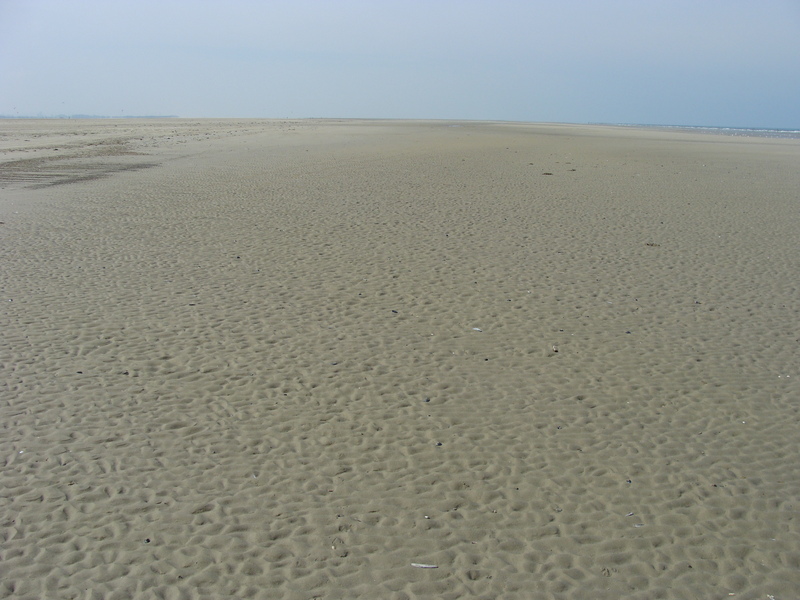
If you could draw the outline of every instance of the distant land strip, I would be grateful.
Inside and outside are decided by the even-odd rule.
[[[151,119],[174,118],[178,118],[178,115],[123,115],[119,116],[93,115],[75,114],[73,115],[61,115],[47,116],[39,115],[35,116],[31,115],[0,115],[0,119]]]

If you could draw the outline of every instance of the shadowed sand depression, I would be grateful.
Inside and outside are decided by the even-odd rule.
[[[799,331],[800,142],[583,126],[453,122],[160,120],[3,122],[0,137],[1,465],[2,598],[670,598],[796,598],[800,583]]]

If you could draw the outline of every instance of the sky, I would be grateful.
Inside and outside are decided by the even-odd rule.
[[[800,0],[203,0],[0,0],[0,115],[51,116],[81,114],[110,116],[167,115],[191,117],[463,119],[579,123],[616,123],[800,129]]]

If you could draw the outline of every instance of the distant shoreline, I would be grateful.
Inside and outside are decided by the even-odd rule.
[[[152,119],[179,118],[178,115],[137,115],[113,116],[91,115],[67,115],[45,116],[22,116],[0,115],[0,119],[5,119],[22,120],[27,119],[50,120],[88,119]]]
[[[671,125],[597,122],[568,123],[574,125],[603,126],[633,128],[653,129],[658,130],[722,135],[744,137],[759,137],[793,139],[800,139],[800,129],[755,127],[700,126],[686,125]],[[216,117],[181,117],[177,115],[148,115],[116,116],[88,115],[72,115],[40,116],[22,116],[0,115],[0,120],[90,120],[94,119],[111,120],[140,119],[216,119]],[[272,117],[254,117],[253,120],[276,120]],[[465,121],[462,119],[425,119],[423,120],[444,121],[454,120]],[[300,118],[291,118],[288,120],[316,120],[312,117]],[[389,119],[395,121],[416,120],[417,119]]]
[[[721,135],[748,137],[770,137],[796,139],[800,139],[800,130],[796,129],[741,127],[704,126],[674,125],[633,124],[620,123],[592,123],[592,125],[600,125],[631,128],[642,128],[669,131],[673,131],[697,133],[705,133]]]

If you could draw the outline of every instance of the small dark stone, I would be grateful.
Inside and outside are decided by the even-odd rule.
[[[395,314],[398,314],[398,312],[399,311],[395,310],[390,311]]]
[[[441,446],[444,445],[440,442],[437,442],[436,445],[437,446]]]
[[[145,543],[149,543],[151,542],[150,538],[147,538],[145,541]]]
[[[430,402],[430,398],[427,398],[427,396],[424,400],[424,402]]]

